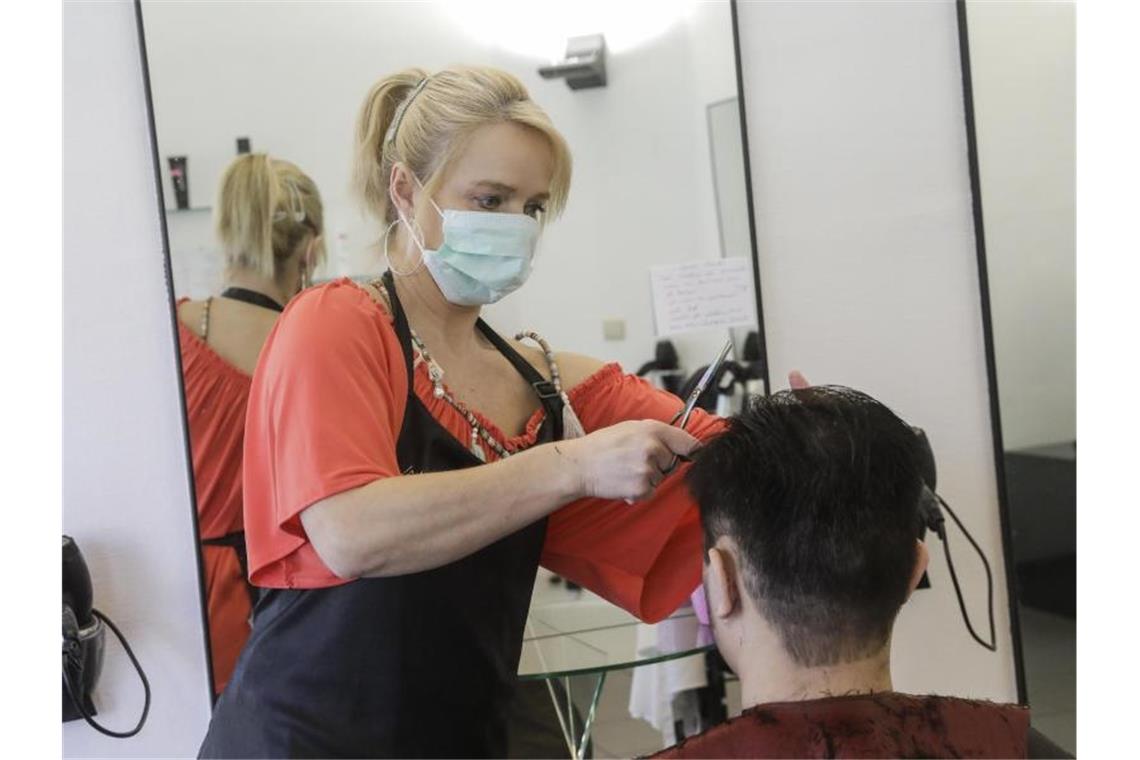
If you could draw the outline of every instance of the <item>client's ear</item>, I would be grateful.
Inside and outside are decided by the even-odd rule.
[[[707,600],[710,618],[714,617],[723,619],[731,616],[740,604],[737,582],[738,574],[734,557],[729,551],[718,546],[708,550],[709,563],[706,581]]]
[[[919,583],[928,566],[929,560],[929,554],[926,546],[924,542],[920,540],[916,540],[916,547],[915,564],[910,581],[907,597],[915,590]]]

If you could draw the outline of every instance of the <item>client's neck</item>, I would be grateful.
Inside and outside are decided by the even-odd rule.
[[[795,661],[785,649],[779,639],[768,630],[756,637],[755,646],[742,651],[738,665],[741,687],[742,709],[769,702],[798,701],[845,695],[877,693],[892,690],[889,641],[877,652],[864,658],[830,665],[804,666]]]

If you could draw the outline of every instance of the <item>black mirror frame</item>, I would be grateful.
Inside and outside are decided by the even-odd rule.
[[[737,0],[730,0],[737,96],[740,110],[740,128],[752,264],[761,370],[766,395],[771,394],[771,381],[769,371],[761,291],[755,216],[742,69]],[[168,230],[165,214],[165,189],[159,157],[142,6],[141,0],[134,0],[150,135],[150,148],[158,191],[157,198],[164,258],[165,285],[170,305],[170,326],[176,336],[178,331],[177,303],[175,297]],[[201,539],[196,512],[197,498],[192,462],[192,453],[180,353],[176,358],[178,390],[182,403],[183,428],[185,432],[184,446],[187,465],[191,507],[194,511],[193,519],[195,547],[200,546]],[[214,702],[215,689],[209,631],[204,564],[200,551],[196,551],[202,628],[207,665],[207,686],[210,702]],[[989,358],[991,345],[987,319],[987,354]],[[1018,660],[1019,685],[1021,680],[1020,658]],[[1007,528],[1003,510],[1003,531]]]
[[[962,83],[962,88],[975,244],[980,290],[980,300],[983,329],[994,459],[1005,574],[1018,703],[1028,705],[1028,699],[1022,645],[1012,527],[1006,484],[1003,436],[1002,432],[987,264],[976,132],[966,4],[965,0],[956,0],[956,12]]]
[[[164,259],[164,276],[170,310],[170,326],[177,345],[178,341],[178,319],[168,232],[165,210],[165,187],[158,153],[157,136],[141,0],[134,0],[150,142],[149,147],[155,174],[155,184],[158,190],[156,198]],[[215,688],[208,613],[205,573],[201,549],[201,537],[197,515],[197,495],[194,475],[188,416],[186,407],[181,352],[175,351],[176,371],[184,437],[184,447],[188,478],[194,542],[200,601],[200,611],[205,651],[208,695],[210,705],[215,703]]]

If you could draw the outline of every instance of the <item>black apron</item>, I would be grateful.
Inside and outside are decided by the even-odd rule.
[[[464,558],[436,569],[397,577],[363,578],[326,589],[264,589],[254,613],[253,630],[213,716],[198,757],[503,757],[507,751],[506,718],[513,691],[529,602],[547,528],[544,518]],[[431,416],[414,392],[410,331],[389,274],[384,275],[408,374],[407,406],[397,445],[398,464],[405,474],[448,471],[479,465],[481,461]],[[480,319],[478,328],[535,388],[547,413],[538,435],[538,443],[562,438],[562,403],[549,382]]]

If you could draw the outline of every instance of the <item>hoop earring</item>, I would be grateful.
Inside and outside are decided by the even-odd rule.
[[[309,274],[308,267],[303,260],[300,265],[300,282],[299,284],[300,288],[298,292],[302,292],[311,286],[311,280]]]
[[[388,268],[394,274],[402,277],[411,276],[420,270],[423,266],[423,256],[421,252],[420,259],[416,266],[409,271],[405,272],[401,272],[394,267],[391,260],[388,247],[388,242],[391,229],[401,221],[402,216],[389,224],[386,228],[381,241],[381,245]],[[422,241],[422,230],[420,230],[420,238]]]

